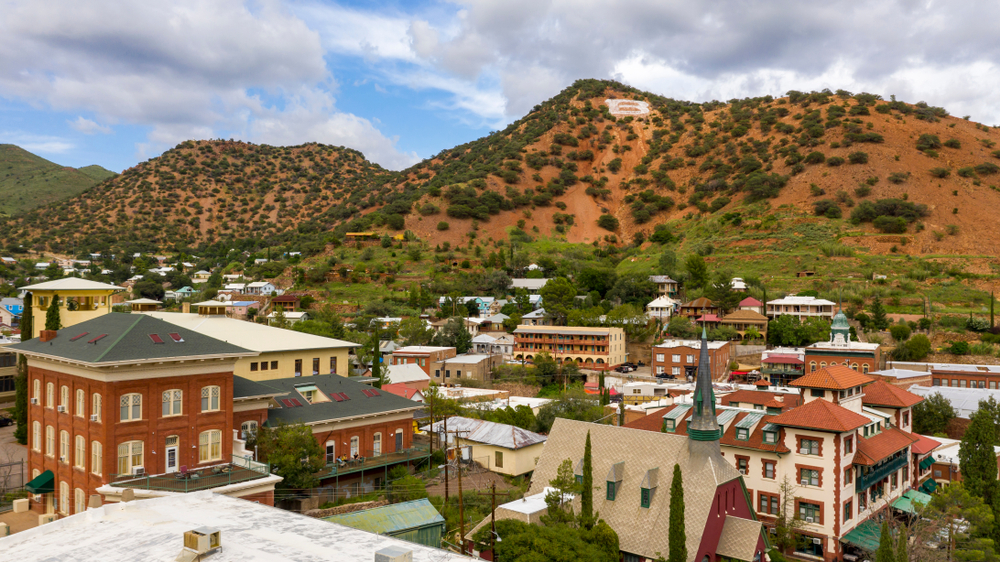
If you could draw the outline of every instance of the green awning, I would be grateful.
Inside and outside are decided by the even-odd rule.
[[[876,522],[872,520],[866,520],[859,524],[853,529],[841,538],[841,541],[862,549],[869,552],[875,552],[878,548],[880,543],[881,529],[880,525]]]
[[[46,470],[26,484],[25,488],[30,492],[34,494],[39,494],[50,493],[54,491],[54,473],[50,470]]]
[[[935,491],[937,487],[937,482],[933,479],[929,479],[921,485],[921,490],[929,494],[931,494]]]
[[[920,470],[925,470],[934,464],[934,460],[932,456],[929,456],[923,460],[919,464]]]
[[[892,507],[911,514],[915,513],[916,505],[925,505],[930,502],[932,496],[915,490],[908,490],[899,498],[892,503]]]

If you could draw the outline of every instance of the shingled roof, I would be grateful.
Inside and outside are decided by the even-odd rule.
[[[320,375],[308,377],[295,377],[265,381],[258,384],[271,387],[278,391],[287,392],[287,397],[277,400],[279,407],[271,408],[268,412],[268,425],[273,425],[278,422],[314,424],[385,413],[414,411],[423,407],[421,404],[393,394],[374,389],[369,385],[336,375]],[[295,389],[314,385],[329,401],[310,403]]]
[[[823,368],[805,375],[791,382],[788,386],[833,390],[844,390],[873,382],[873,378],[841,365],[836,365]]]
[[[918,437],[894,427],[889,426],[879,433],[868,438],[858,437],[858,447],[852,464],[871,466],[901,450],[919,441]]]
[[[38,337],[7,348],[31,356],[61,360],[93,366],[102,366],[116,364],[202,358],[238,358],[258,355],[257,353],[194,331],[171,324],[147,315],[136,314],[109,313],[57,331],[56,338],[44,342]]]
[[[778,425],[841,433],[862,427],[872,421],[871,419],[823,399],[816,399],[772,418],[771,422]]]
[[[889,407],[896,408],[903,408],[912,406],[922,401],[922,397],[895,386],[884,381],[879,380],[865,387],[862,401],[864,405]]]

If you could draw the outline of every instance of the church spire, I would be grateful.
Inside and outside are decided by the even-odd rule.
[[[695,441],[719,441],[721,434],[715,411],[716,405],[708,350],[707,333],[703,326],[700,352],[695,391],[693,399],[693,412],[688,423],[688,438]]]

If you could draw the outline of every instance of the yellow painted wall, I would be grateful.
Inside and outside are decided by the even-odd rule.
[[[463,447],[472,446],[472,459],[480,463],[491,471],[512,476],[518,476],[533,471],[544,446],[544,442],[517,450],[513,450],[459,439],[459,444]],[[499,468],[495,465],[497,451],[503,452],[503,467]]]
[[[320,358],[320,374],[329,374],[330,360],[331,356],[337,358],[336,364],[337,374],[345,377],[349,374],[348,348],[328,348],[307,350],[275,352],[266,352],[254,357],[239,359],[236,364],[234,374],[254,381],[262,381],[295,377],[295,359],[302,359],[302,376],[313,376],[312,363],[314,358]],[[266,360],[269,366],[268,370],[261,370],[259,364]],[[270,364],[274,361],[278,362],[278,370],[270,369]],[[251,370],[251,363],[257,363],[258,367],[256,371]]]
[[[111,290],[77,290],[53,291],[37,290],[32,292],[32,319],[32,337],[38,337],[39,333],[45,326],[45,318],[48,306],[57,293],[60,299],[60,315],[62,326],[67,327],[107,314],[111,312],[111,301],[110,296],[117,291]],[[66,309],[66,302],[68,297],[74,297],[81,301],[81,309],[73,311]]]

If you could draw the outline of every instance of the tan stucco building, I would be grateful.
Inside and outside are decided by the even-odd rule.
[[[114,293],[125,290],[122,287],[90,280],[70,277],[24,286],[18,290],[31,292],[32,320],[32,337],[36,337],[45,326],[45,319],[48,307],[57,295],[59,299],[61,327],[68,327],[103,315],[111,312],[111,297]]]

